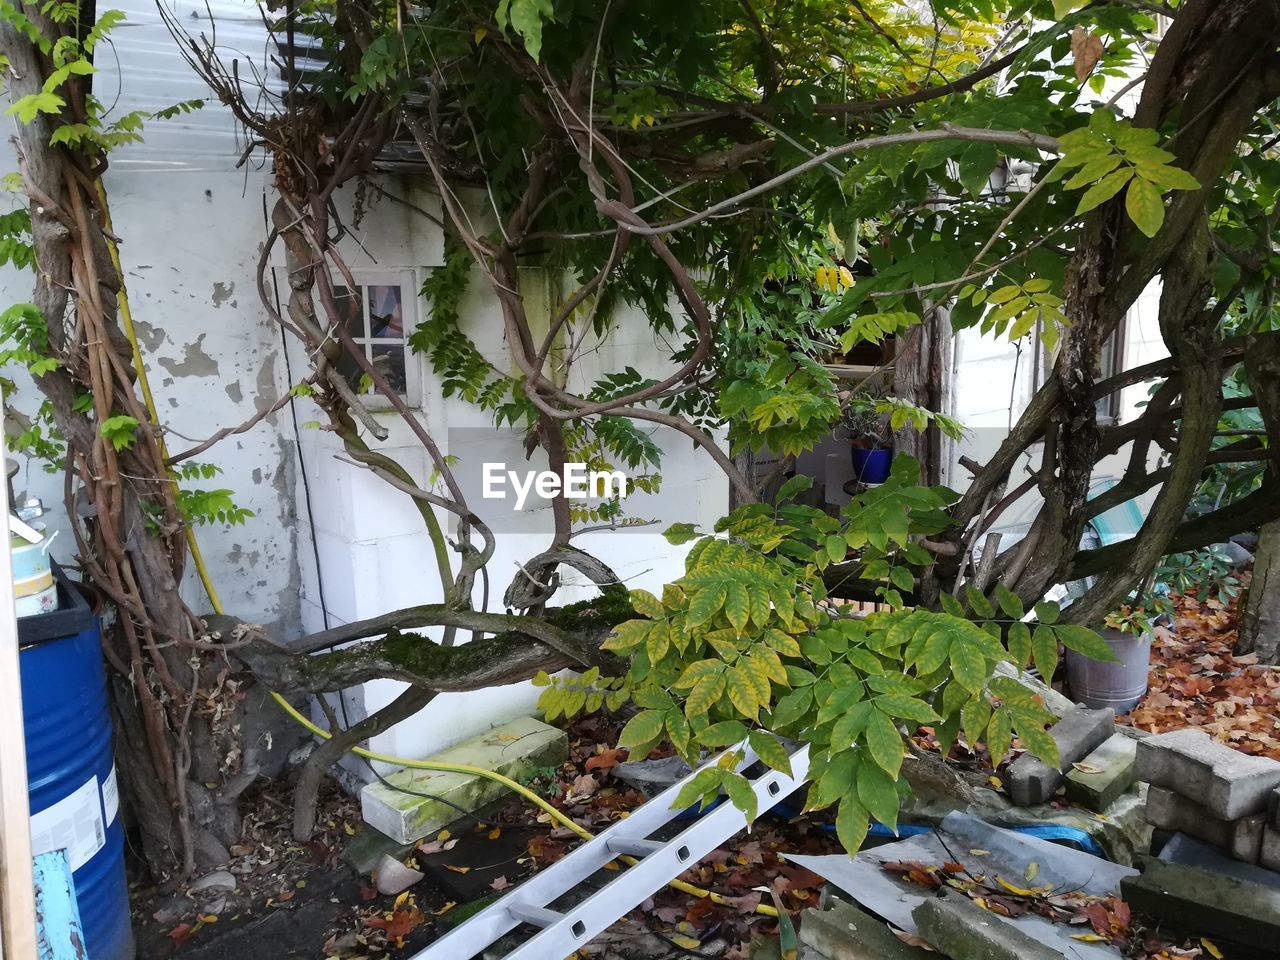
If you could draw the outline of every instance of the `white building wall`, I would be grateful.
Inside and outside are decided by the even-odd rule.
[[[146,125],[146,143],[117,150],[105,180],[142,347],[171,449],[180,450],[224,427],[241,423],[303,378],[308,367],[299,343],[284,340],[257,296],[256,271],[271,201],[270,173],[259,154],[238,166],[244,147],[230,113],[213,102],[202,110]],[[268,626],[283,640],[442,596],[421,518],[409,498],[362,469],[344,462],[337,438],[308,424],[323,419],[310,401],[300,399],[197,459],[221,466],[223,475],[203,485],[225,487],[257,515],[241,527],[199,527],[198,538],[227,611]],[[667,524],[683,520],[709,527],[727,506],[727,484],[707,457],[683,440],[669,445],[661,494],[637,498],[631,513],[664,521],[639,531],[587,533],[578,544],[611,565],[631,586],[657,587],[681,572],[685,548],[671,548],[660,535]],[[116,2],[129,19],[114,34],[115,57],[100,57],[99,92],[118,114],[209,96],[181,58],[150,0]],[[373,739],[373,750],[419,758],[532,709],[538,690],[524,683],[466,694],[442,694],[420,715]],[[355,271],[410,271],[411,291],[443,260],[439,227],[405,205],[380,200],[357,224],[349,194],[343,201],[352,235],[343,248]],[[506,460],[513,469],[524,462],[519,443],[493,432],[489,417],[457,399],[444,399],[424,360],[415,357],[422,383],[419,415],[445,451],[469,460]],[[222,54],[269,78],[267,39],[257,6],[249,0],[213,0],[209,7],[172,8],[192,35],[216,35]],[[660,374],[663,352],[640,314],[620,315],[615,337],[592,345],[573,382],[579,385],[622,363]],[[523,517],[523,530],[502,535],[491,566],[489,609],[500,610],[503,591],[516,568],[548,544],[552,523],[544,508]],[[464,328],[500,369],[511,369],[496,301],[477,278],[463,303]],[[374,446],[391,454],[424,484],[429,473],[427,457],[406,424],[391,412],[377,414],[390,436]],[[20,496],[41,496],[53,509],[50,522],[66,531],[61,479],[24,463],[16,485]],[[403,685],[379,680],[343,694],[342,706],[352,722],[392,700]],[[7,268],[0,271],[0,296],[4,305],[31,298],[32,276]],[[419,184],[391,177],[390,192],[432,212],[439,205]],[[182,590],[193,610],[210,609],[197,581],[190,575]],[[31,412],[40,402],[34,387],[19,378],[18,408]],[[72,537],[60,535],[53,551],[62,560],[72,559]],[[585,585],[573,585],[557,598],[566,602],[592,595]],[[487,514],[478,490],[468,490],[473,510]],[[12,153],[4,150],[0,173],[14,168]],[[427,319],[430,305],[417,299],[418,319]],[[268,279],[283,282],[278,261]],[[451,535],[457,526],[441,514]]]

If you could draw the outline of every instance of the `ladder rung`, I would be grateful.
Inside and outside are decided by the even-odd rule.
[[[563,919],[564,915],[558,912],[542,907],[530,904],[516,903],[508,906],[508,912],[514,919],[543,928],[547,927]]]
[[[612,853],[637,857],[645,857],[663,848],[664,844],[659,841],[647,839],[632,839],[624,837],[616,837],[608,839],[607,846]]]

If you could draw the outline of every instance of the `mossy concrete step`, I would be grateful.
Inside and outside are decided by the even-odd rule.
[[[410,843],[427,836],[460,817],[458,807],[470,813],[508,792],[508,788],[495,781],[476,775],[404,768],[387,775],[384,782],[372,782],[361,789],[362,816],[369,825],[399,843]],[[425,759],[433,761],[477,767],[515,779],[535,769],[559,765],[569,757],[566,733],[532,718],[518,718]]]

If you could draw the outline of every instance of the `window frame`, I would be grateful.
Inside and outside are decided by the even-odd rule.
[[[420,359],[409,345],[409,338],[420,322],[418,270],[410,268],[396,269],[376,268],[366,269],[356,268],[351,271],[353,278],[360,289],[361,318],[361,334],[351,336],[352,341],[364,350],[366,359],[373,361],[372,347],[378,344],[400,344],[404,352],[405,389],[399,395],[409,407],[419,409],[422,403],[423,381]],[[389,337],[373,337],[371,324],[369,288],[379,286],[399,287],[400,291],[400,304],[402,313],[401,336],[399,340]],[[375,412],[394,409],[391,401],[378,393],[360,394],[367,407]],[[347,288],[346,282],[338,282],[335,287]]]

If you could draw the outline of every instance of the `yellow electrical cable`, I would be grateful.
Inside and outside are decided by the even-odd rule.
[[[547,813],[554,821],[571,830],[586,841],[595,836],[527,787],[499,773],[475,766],[393,757],[356,746],[350,752],[367,759],[414,769],[474,775],[497,782],[518,794]],[[158,414],[143,361],[130,307],[118,249],[113,239],[109,206],[104,186],[100,179],[97,184],[107,235],[107,243],[113,266],[121,283],[117,298],[122,325],[132,349],[133,361],[145,407],[153,425],[159,426]],[[225,614],[191,525],[184,525],[186,542],[200,580],[215,612]],[[333,734],[314,724],[274,689],[270,694],[285,713],[315,736],[328,740]],[[732,902],[714,892],[677,880],[667,882],[670,888],[702,898],[708,898],[717,905],[734,906]],[[758,914],[774,917],[778,915],[774,907],[760,903],[755,909]],[[167,459],[167,452],[162,435],[157,431],[157,443],[162,457]],[[630,866],[639,861],[629,856],[617,857]]]

